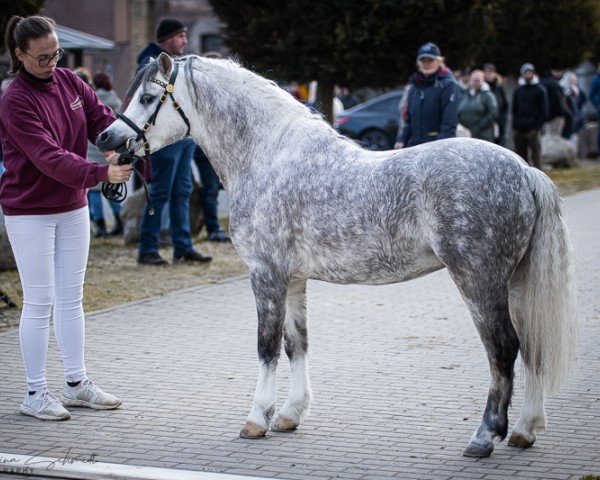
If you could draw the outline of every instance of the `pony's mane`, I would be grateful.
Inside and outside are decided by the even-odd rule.
[[[213,59],[191,55],[177,59],[186,62],[185,70],[196,70],[205,74],[212,80],[219,89],[243,96],[246,102],[260,106],[267,104],[276,113],[278,108],[285,108],[285,110],[310,119],[323,119],[321,115],[312,111],[289,94],[273,81],[265,78],[243,67],[239,62],[229,59]],[[192,81],[192,90],[197,96],[199,86]],[[187,77],[192,78],[188,73]]]
[[[337,132],[324,119],[322,115],[311,110],[292,96],[273,81],[265,78],[243,67],[236,61],[229,59],[214,59],[193,55],[185,55],[175,59],[183,68],[190,93],[196,98],[192,99],[197,103],[203,91],[208,88],[221,92],[225,95],[232,94],[242,98],[245,104],[257,110],[269,109],[270,115],[283,114],[289,123],[297,121],[308,122],[324,133],[328,132],[343,140],[355,143]],[[129,84],[121,110],[125,111],[134,94],[140,86],[144,88],[159,72],[158,61],[151,61],[139,70]]]

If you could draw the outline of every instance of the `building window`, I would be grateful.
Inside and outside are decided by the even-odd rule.
[[[217,34],[205,34],[201,36],[200,40],[201,48],[201,52],[204,53],[212,51],[223,52],[223,39],[221,35]]]

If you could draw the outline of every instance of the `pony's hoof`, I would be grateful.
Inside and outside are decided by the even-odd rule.
[[[246,422],[246,423],[240,432],[240,438],[251,439],[263,438],[266,434],[266,430],[250,422]]]
[[[523,448],[527,448],[532,446],[536,442],[536,437],[535,433],[530,434],[531,438],[529,439],[517,433],[512,433],[507,444],[512,447]]]
[[[276,420],[271,427],[271,430],[277,432],[291,432],[297,429],[299,423],[293,422],[293,421],[283,417],[277,416]]]
[[[482,458],[489,457],[493,451],[494,448],[493,445],[490,447],[486,447],[482,445],[478,444],[469,444],[467,448],[463,451],[463,456],[467,457]]]

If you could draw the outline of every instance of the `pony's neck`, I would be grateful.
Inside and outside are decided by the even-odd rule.
[[[292,148],[284,161],[295,161],[307,142],[313,142],[317,136],[323,138],[338,135],[333,130],[290,95],[273,83],[229,61],[217,60],[210,61],[199,58],[191,70],[191,98],[195,99],[194,112],[189,112],[197,118],[191,119],[192,129],[191,134],[205,152],[226,187],[233,188],[238,184],[245,184],[254,171],[269,168],[274,161],[281,161],[283,148]]]

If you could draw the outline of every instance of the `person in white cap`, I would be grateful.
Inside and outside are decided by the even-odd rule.
[[[512,110],[515,150],[525,161],[541,170],[541,130],[548,114],[548,104],[545,89],[540,86],[538,77],[535,73],[535,67],[530,63],[525,63],[520,70],[519,87],[514,91]]]

